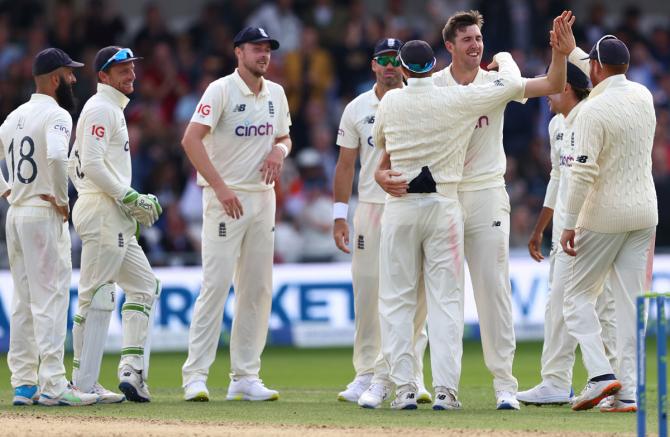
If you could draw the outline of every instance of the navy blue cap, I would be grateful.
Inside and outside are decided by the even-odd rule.
[[[263,28],[252,27],[250,26],[241,30],[234,38],[234,48],[244,43],[251,42],[256,43],[265,41],[269,42],[272,50],[277,50],[280,45],[278,41],[271,38]]]
[[[404,43],[401,40],[393,38],[384,38],[375,45],[373,57],[376,57],[384,53],[393,52],[399,52]]]
[[[623,42],[612,35],[605,35],[594,45],[589,54],[590,55],[582,60],[588,59],[597,60],[602,64],[609,65],[625,65],[629,64],[630,58],[629,50]]]
[[[574,88],[581,89],[590,89],[590,82],[588,77],[581,69],[571,62],[567,62],[566,77],[566,82]],[[542,77],[546,76],[546,72],[544,75],[536,76],[538,77]],[[546,70],[548,72],[549,68],[548,66]]]
[[[61,67],[70,67],[75,68],[84,67],[83,63],[73,61],[67,53],[57,48],[48,48],[39,52],[34,59],[32,69],[32,75],[37,76],[49,73]]]
[[[399,53],[399,57],[402,64],[406,69],[415,73],[425,73],[430,71],[434,68],[436,61],[433,50],[427,42],[420,40],[412,40],[403,45]]]

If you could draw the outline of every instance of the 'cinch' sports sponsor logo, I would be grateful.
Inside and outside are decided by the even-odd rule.
[[[240,137],[255,136],[268,136],[273,135],[273,125],[269,123],[257,125],[240,125],[235,128],[235,135]]]

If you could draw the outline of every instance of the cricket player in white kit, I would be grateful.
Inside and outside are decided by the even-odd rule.
[[[375,148],[372,139],[372,128],[379,102],[388,89],[402,88],[402,75],[397,54],[403,42],[394,38],[384,38],[376,44],[371,67],[376,77],[376,82],[372,89],[360,95],[346,106],[341,119],[337,140],[340,151],[334,177],[334,224],[333,235],[337,247],[345,253],[349,253],[348,203],[351,193],[357,157],[360,157],[361,167],[358,182],[358,203],[354,218],[355,243],[353,247],[352,271],[355,317],[355,331],[353,353],[353,360],[356,377],[337,397],[341,401],[357,402],[362,393],[370,388],[376,367],[385,365],[380,356],[380,341],[378,303],[379,271],[379,242],[384,204],[386,195],[374,180],[374,174],[382,153],[381,149]],[[419,297],[420,303],[415,320],[418,398],[418,402],[432,403],[431,395],[425,388],[423,382],[423,358],[427,342],[427,335],[424,328],[426,316],[425,296],[422,292]]]
[[[203,188],[203,234],[202,238],[203,278],[202,288],[196,302],[190,329],[188,358],[182,368],[184,399],[192,401],[206,401],[210,399],[206,384],[209,369],[214,361],[221,331],[223,311],[231,284],[235,281],[235,310],[230,341],[231,377],[227,400],[278,400],[278,392],[265,387],[259,378],[261,354],[266,342],[272,299],[272,276],[276,201],[273,186],[292,144],[289,136],[290,114],[285,94],[282,86],[262,78],[269,66],[271,51],[279,48],[279,42],[269,37],[263,28],[246,27],[235,36],[234,45],[239,67],[233,73],[211,83],[203,95],[185,132],[182,144],[190,160],[198,172],[198,182]]]
[[[645,87],[626,78],[630,56],[625,43],[608,34],[598,41],[589,54],[575,48],[570,58],[590,63],[590,76],[594,87],[577,119],[575,129],[577,156],[573,164],[566,202],[566,211],[561,243],[564,251],[571,256],[570,265],[572,273],[566,285],[564,314],[568,332],[579,341],[589,380],[573,405],[573,411],[594,408],[605,397],[614,395],[599,408],[604,412],[636,412],[636,296],[650,289],[656,226],[658,222],[657,201],[651,170],[651,154],[656,123],[652,95]],[[595,305],[608,274],[616,306],[617,366],[613,368],[606,355]]]
[[[390,367],[390,380],[396,387],[396,397],[390,407],[397,409],[416,409],[415,361],[412,344],[419,278],[423,273],[428,311],[428,331],[431,348],[431,362],[435,392],[433,410],[460,409],[457,396],[461,365],[463,322],[463,222],[457,189],[461,176],[468,143],[478,116],[505,101],[523,96],[525,83],[510,55],[502,53],[493,57],[500,67],[499,79],[486,85],[467,87],[437,87],[431,76],[435,61],[432,49],[424,41],[412,41],[404,44],[399,57],[403,66],[403,73],[409,76],[407,88],[388,91],[378,108],[373,131],[374,144],[385,151],[380,167],[388,166],[408,181],[408,194],[399,197],[387,196],[381,230],[379,306],[383,355]]]
[[[67,383],[63,359],[72,266],[68,225],[69,207],[67,185],[67,155],[73,120],[67,110],[75,110],[71,84],[76,82],[73,70],[84,65],[74,61],[61,49],[49,48],[38,53],[34,60],[33,69],[36,91],[29,100],[11,113],[0,127],[0,159],[5,159],[9,172],[9,185],[0,172],[0,192],[10,203],[6,224],[7,247],[14,288],[10,322],[10,341],[7,359],[11,374],[11,382],[14,392],[13,405],[32,405],[35,401],[42,405],[87,405],[97,402],[97,395],[83,394]]]
[[[73,210],[73,224],[82,241],[81,271],[78,295],[78,309],[74,320],[73,335],[74,358],[73,381],[83,391],[97,393],[103,403],[123,402],[124,396],[107,390],[98,383],[99,368],[112,310],[116,307],[116,283],[125,291],[125,302],[121,309],[123,330],[123,342],[118,372],[120,389],[130,401],[147,402],[151,399],[144,372],[144,347],[147,337],[150,311],[160,291],[160,282],[154,275],[145,254],[137,242],[136,233],[140,224],[151,227],[162,211],[154,195],[139,194],[131,188],[132,171],[128,132],[123,111],[129,101],[128,95],[134,91],[134,61],[141,58],[135,57],[130,49],[112,46],[101,49],[96,55],[94,65],[98,80],[97,93],[86,102],[77,124],[76,141],[70,154],[69,169],[70,177],[78,193],[78,198]]]
[[[562,93],[548,96],[550,110],[556,114],[549,123],[549,132],[552,169],[543,207],[528,245],[531,257],[540,263],[544,258],[541,252],[542,235],[547,225],[553,221],[550,259],[549,286],[550,291],[545,311],[544,330],[544,339],[541,363],[542,382],[535,387],[517,394],[517,399],[524,404],[541,405],[557,405],[569,403],[572,393],[572,370],[574,365],[577,340],[567,332],[563,315],[564,289],[570,275],[570,258],[560,247],[560,238],[565,211],[565,204],[571,168],[576,157],[575,152],[576,143],[574,125],[584,101],[588,97],[590,86],[588,76],[574,64],[567,63],[567,85]],[[603,328],[603,337],[609,362],[615,363],[615,343],[616,339],[614,302],[608,286],[599,297],[596,306],[600,322]]]

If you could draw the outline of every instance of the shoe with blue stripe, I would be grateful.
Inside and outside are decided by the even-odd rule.
[[[32,405],[38,401],[40,394],[37,385],[23,385],[15,388],[13,400],[13,405],[17,406]]]
[[[58,397],[53,397],[46,394],[42,393],[38,401],[39,404],[43,406],[80,406],[91,405],[97,403],[99,399],[98,395],[82,392],[73,386],[68,386],[64,392]]]

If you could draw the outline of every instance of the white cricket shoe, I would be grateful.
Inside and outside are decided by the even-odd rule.
[[[96,382],[88,393],[98,395],[98,404],[107,404],[120,403],[126,400],[125,395],[114,392],[105,388],[98,382]]]
[[[496,391],[496,410],[519,410],[520,408],[519,402],[514,394],[508,391]]]
[[[134,402],[151,402],[151,397],[148,386],[144,381],[141,371],[136,370],[129,365],[123,365],[119,372],[119,379],[120,381],[119,388],[125,395],[127,400]]]
[[[538,406],[547,405],[562,405],[570,403],[571,391],[558,388],[548,381],[544,381],[529,390],[523,391],[517,393],[516,399],[525,405],[534,405]]]
[[[355,377],[352,382],[348,384],[346,389],[338,394],[337,399],[340,401],[357,402],[362,393],[369,388],[373,375],[374,374],[366,374]]]
[[[391,403],[391,408],[398,410],[413,410],[417,409],[416,391],[413,384],[406,384],[406,385],[399,387],[396,392],[396,397]]]
[[[629,400],[621,399],[616,395],[612,396],[609,396],[603,399],[598,405],[600,412],[607,412],[622,413],[637,412],[637,404],[635,400]]]
[[[441,386],[435,388],[435,399],[432,406],[432,410],[460,410],[462,406],[461,402],[457,398],[457,392],[453,389],[449,389]]]
[[[384,401],[388,399],[390,395],[391,387],[381,383],[372,383],[367,390],[362,393],[358,400],[358,405],[364,408],[375,409],[380,407]]]
[[[94,404],[98,402],[98,398],[97,394],[83,393],[73,386],[69,385],[59,397],[52,397],[46,394],[42,393],[37,401],[39,405],[46,406],[85,406]]]
[[[272,390],[265,387],[261,379],[254,377],[241,377],[236,380],[232,379],[229,386],[227,396],[227,400],[263,401],[273,401],[279,399],[279,394],[276,390]]]
[[[206,386],[205,381],[199,380],[188,384],[184,389],[184,400],[188,401],[201,402],[209,402],[209,392]]]
[[[431,393],[428,391],[422,381],[418,381],[420,382],[417,382],[417,403],[422,404],[428,404],[432,402],[433,401]]]
[[[571,409],[575,411],[587,410],[597,406],[600,401],[604,398],[614,394],[621,389],[621,383],[616,379],[596,381],[589,380],[579,396],[576,397]]]

